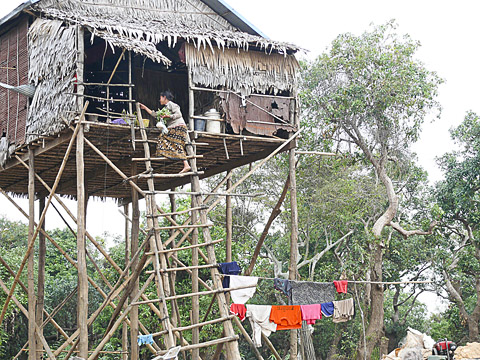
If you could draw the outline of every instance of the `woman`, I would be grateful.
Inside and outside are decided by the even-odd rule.
[[[161,115],[162,119],[166,119],[168,131],[168,133],[159,135],[156,154],[158,156],[164,156],[170,159],[179,160],[183,160],[183,164],[184,166],[180,173],[184,173],[192,170],[187,161],[185,149],[185,144],[187,137],[187,128],[180,109],[179,105],[173,102],[173,94],[168,90],[160,93],[160,104],[167,108],[170,112],[170,115]],[[146,111],[156,119],[157,117],[157,112],[153,111],[143,104],[139,103],[141,109]]]

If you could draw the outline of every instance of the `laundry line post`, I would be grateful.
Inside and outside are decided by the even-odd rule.
[[[289,167],[290,189],[291,220],[290,258],[289,269],[289,280],[296,280],[297,270],[298,235],[298,212],[297,207],[296,184],[295,148],[289,149]],[[297,344],[298,334],[296,329],[292,329],[290,332],[290,360],[297,360]]]

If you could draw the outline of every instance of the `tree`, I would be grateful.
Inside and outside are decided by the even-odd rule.
[[[445,174],[445,179],[437,183],[435,194],[439,205],[443,213],[441,224],[443,238],[439,243],[438,267],[442,275],[441,283],[456,306],[462,319],[462,325],[468,329],[468,341],[477,341],[479,337],[480,303],[480,222],[480,176],[480,119],[478,115],[468,111],[462,124],[451,131],[451,137],[461,148],[457,151],[447,153],[438,159],[439,165]]]
[[[384,228],[390,226],[405,237],[417,234],[429,234],[432,230],[405,230],[395,219],[399,206],[400,200],[389,172],[389,162],[399,165],[409,152],[409,146],[418,139],[421,126],[428,112],[440,108],[436,100],[437,90],[442,80],[413,57],[421,44],[406,35],[402,36],[395,32],[397,26],[391,21],[359,36],[348,34],[339,35],[333,42],[329,51],[304,67],[302,97],[307,123],[311,128],[311,134],[320,140],[331,134],[338,144],[338,148],[351,150],[370,163],[386,192],[385,206],[382,214],[376,218],[371,228],[370,251],[370,280],[380,283],[383,279],[382,267],[385,243]],[[375,284],[370,291],[369,323],[366,333],[367,342],[359,347],[358,359],[370,358],[374,347],[380,344],[384,334],[383,285]]]

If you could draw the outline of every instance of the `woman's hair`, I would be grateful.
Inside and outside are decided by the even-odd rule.
[[[164,96],[170,101],[174,100],[173,99],[173,95],[171,91],[167,90],[166,91],[162,91],[160,94],[160,96]]]

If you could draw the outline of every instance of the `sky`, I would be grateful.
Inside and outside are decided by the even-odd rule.
[[[326,50],[332,40],[340,34],[349,32],[358,35],[367,30],[371,24],[382,24],[392,19],[397,20],[399,33],[407,33],[422,45],[416,57],[446,81],[440,88],[438,100],[443,107],[441,119],[434,122],[429,119],[425,122],[420,139],[414,146],[413,150],[418,154],[419,162],[428,172],[432,182],[440,180],[442,175],[435,164],[435,157],[454,148],[449,136],[449,129],[459,124],[468,110],[480,113],[480,100],[478,87],[480,83],[480,48],[478,40],[480,33],[478,18],[480,11],[480,1],[470,0],[447,1],[443,0],[404,0],[400,1],[380,0],[338,0],[334,1],[304,0],[224,0],[232,7],[269,38],[293,43],[307,50],[301,57],[312,60]],[[111,202],[103,203],[95,199],[90,204],[87,211],[87,228],[95,237],[106,231],[121,233],[121,229],[112,228],[111,223],[123,224],[123,218],[118,212],[117,206]],[[0,215],[6,215],[13,220],[25,220],[2,198],[0,202]],[[0,2],[0,17],[5,16],[23,1],[13,0]],[[48,215],[47,228],[61,226],[61,220],[54,215]],[[24,209],[27,209],[26,201],[20,201]],[[70,201],[70,206],[76,210],[74,203]]]

